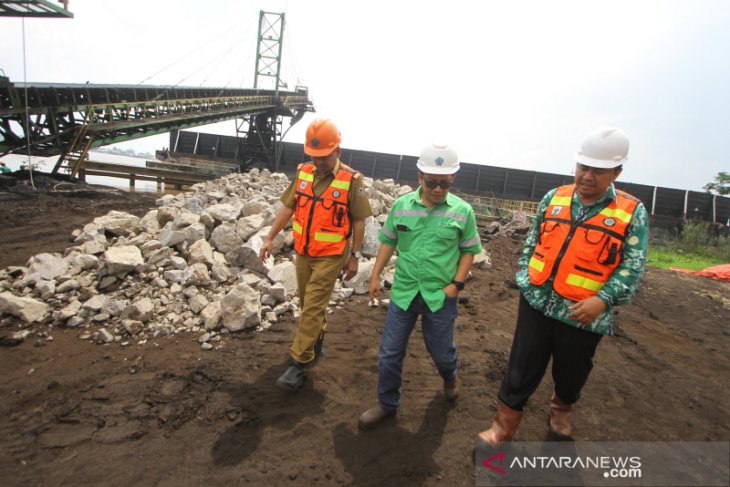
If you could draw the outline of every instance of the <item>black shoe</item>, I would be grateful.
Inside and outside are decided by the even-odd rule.
[[[297,362],[289,365],[286,370],[277,380],[276,385],[281,388],[292,391],[296,391],[304,385],[305,379],[304,365]]]

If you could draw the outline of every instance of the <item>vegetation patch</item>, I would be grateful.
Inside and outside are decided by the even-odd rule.
[[[722,227],[706,223],[687,222],[684,227],[680,237],[675,241],[666,245],[653,245],[649,246],[647,266],[666,269],[672,267],[684,268],[694,270],[701,270],[707,267],[730,263],[730,238]]]

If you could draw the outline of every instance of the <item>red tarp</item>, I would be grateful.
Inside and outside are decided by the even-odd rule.
[[[679,268],[669,268],[672,270],[681,272],[691,274],[707,277],[718,280],[730,282],[730,264],[724,264],[716,266],[709,267],[699,271],[692,270]]]

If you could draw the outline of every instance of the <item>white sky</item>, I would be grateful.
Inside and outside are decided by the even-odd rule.
[[[191,86],[253,87],[259,10],[287,13],[281,77],[292,87],[298,83],[308,86],[317,111],[291,129],[284,140],[303,143],[305,126],[317,115],[332,118],[341,130],[345,148],[415,155],[429,140],[444,140],[456,145],[463,162],[569,174],[574,166],[573,156],[585,133],[602,124],[621,126],[631,137],[631,150],[621,180],[698,191],[720,171],[730,171],[730,2],[725,0],[485,1],[452,0],[448,2],[398,1],[347,2],[330,0],[273,1],[209,0],[149,1],[69,0],[74,19],[25,19],[26,66],[28,82],[51,82],[125,84],[177,84]],[[3,43],[0,67],[13,82],[24,81],[22,19],[0,18]],[[121,146],[149,152],[168,145],[167,134],[126,143]],[[235,135],[234,121],[193,130]]]

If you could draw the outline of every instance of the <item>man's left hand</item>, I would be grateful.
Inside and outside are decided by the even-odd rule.
[[[459,297],[458,296],[459,292],[457,287],[454,284],[450,283],[442,289],[446,297],[453,298]]]
[[[573,312],[567,317],[579,323],[583,328],[596,319],[606,308],[606,304],[600,298],[593,296],[576,303],[568,308]]]
[[[354,256],[350,256],[346,261],[343,267],[343,271],[345,272],[343,280],[349,280],[353,278],[357,274],[359,265],[359,259]]]

